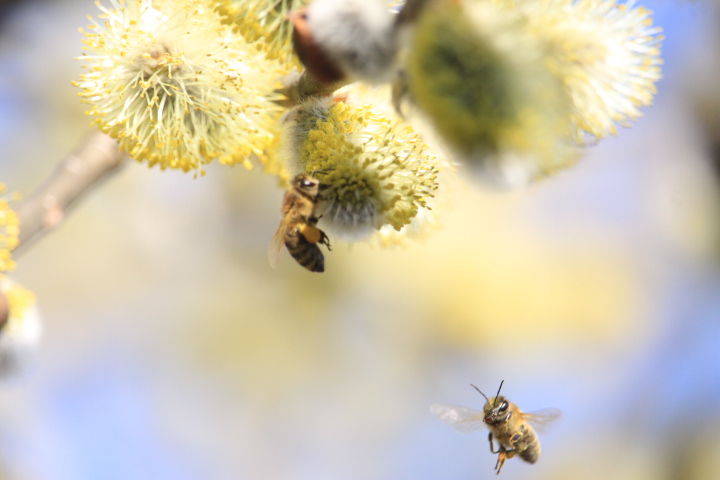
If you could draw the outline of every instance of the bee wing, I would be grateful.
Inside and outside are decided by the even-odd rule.
[[[281,221],[278,229],[272,238],[268,246],[268,257],[271,268],[276,269],[282,254],[285,243],[284,239],[288,224],[289,224],[291,217],[290,215],[285,215]]]
[[[544,427],[549,423],[557,419],[561,416],[561,410],[554,408],[548,408],[527,413],[522,413],[522,418],[532,423],[535,430],[542,433],[544,431]]]
[[[444,422],[452,426],[456,429],[462,432],[467,433],[481,429],[485,427],[484,418],[484,413],[480,411],[463,406],[448,404],[435,404],[430,406],[430,411]]]

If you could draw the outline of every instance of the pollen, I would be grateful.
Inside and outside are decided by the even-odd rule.
[[[87,53],[79,58],[85,62],[86,71],[77,83],[82,100],[90,106],[87,114],[94,117],[94,124],[118,140],[120,147],[137,160],[162,169],[170,168],[204,174],[204,165],[216,160],[223,164],[252,166],[251,159],[266,160],[268,148],[274,140],[277,119],[281,113],[274,90],[279,86],[277,81],[283,69],[223,24],[219,15],[201,0],[150,2],[110,0],[110,9],[97,3],[103,14],[85,32],[84,42]]]

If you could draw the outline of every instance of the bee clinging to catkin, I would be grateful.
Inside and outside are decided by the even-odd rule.
[[[324,272],[324,257],[317,244],[324,244],[330,251],[330,243],[326,234],[316,226],[318,221],[316,210],[322,199],[320,192],[324,187],[317,179],[305,174],[299,174],[292,179],[291,185],[284,197],[282,209],[283,217],[276,233],[273,237],[268,248],[269,259],[272,269],[277,267],[282,251],[282,246],[286,246],[292,257],[302,266],[313,272]]]

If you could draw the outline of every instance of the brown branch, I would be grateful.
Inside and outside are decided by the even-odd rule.
[[[87,192],[98,185],[103,180],[116,171],[123,165],[128,157],[124,152],[119,151],[115,140],[98,131],[94,131],[85,138],[75,153],[63,159],[46,182],[29,195],[20,201],[15,209],[19,219],[19,244],[14,251],[14,255],[23,250],[30,244],[60,225],[69,209]]]

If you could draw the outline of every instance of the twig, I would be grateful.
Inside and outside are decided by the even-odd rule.
[[[85,193],[100,184],[100,182],[119,169],[129,157],[123,152],[119,151],[115,140],[98,131],[94,131],[85,138],[75,153],[63,159],[47,181],[28,196],[19,201],[16,210],[19,220],[19,244],[13,252],[14,257],[30,244],[60,225],[70,207]]]

